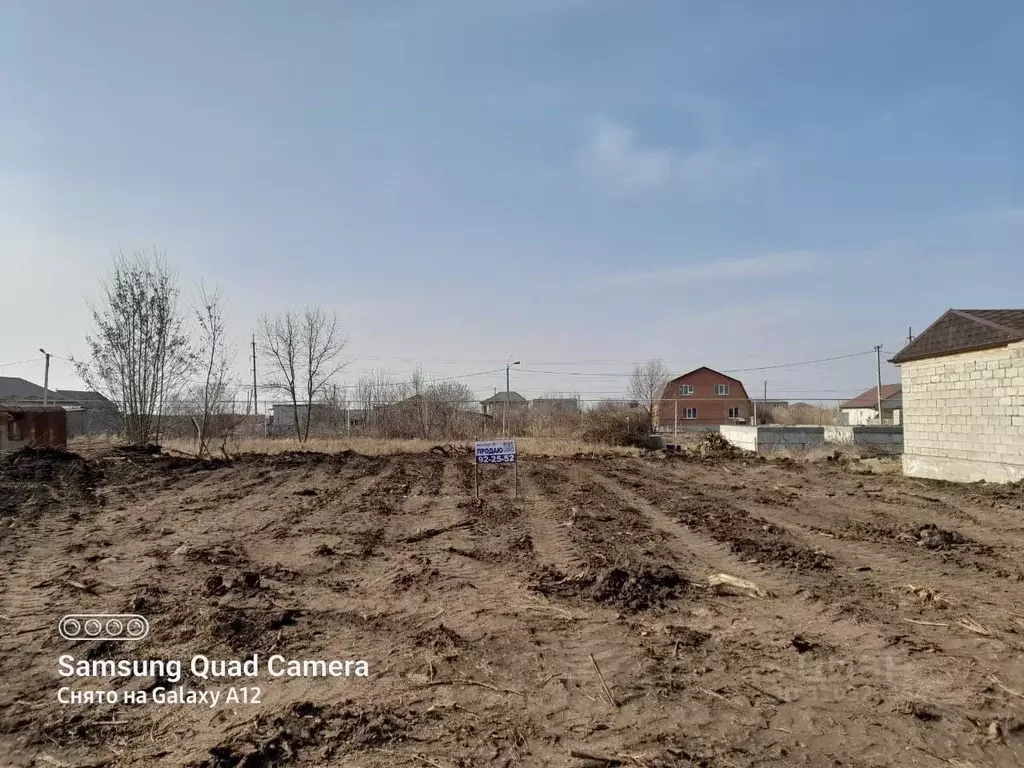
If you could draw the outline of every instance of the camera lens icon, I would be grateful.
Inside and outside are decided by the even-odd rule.
[[[60,624],[60,633],[63,637],[68,638],[76,637],[82,633],[82,625],[78,620],[72,617],[65,617]]]
[[[123,641],[140,640],[147,636],[150,629],[148,621],[142,615],[132,614],[76,614],[62,617],[58,625],[58,632],[65,640],[80,641],[90,640]]]
[[[149,630],[148,624],[144,619],[134,618],[127,622],[126,631],[128,638],[133,639],[139,639],[145,636]]]

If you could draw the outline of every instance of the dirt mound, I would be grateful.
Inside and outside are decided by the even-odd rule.
[[[185,549],[183,553],[186,559],[193,562],[199,562],[212,565],[239,565],[247,562],[248,560],[244,550],[239,544],[227,543]]]
[[[36,449],[26,447],[14,452],[0,455],[0,472],[5,479],[42,482],[58,480],[92,489],[100,475],[90,462],[75,453],[48,448]]]
[[[927,524],[911,532],[916,541],[916,545],[935,550],[947,550],[974,544],[972,540],[954,531],[945,530],[933,524]]]
[[[74,453],[60,450],[23,448],[17,451],[0,456],[0,516],[23,516],[68,504],[95,504],[94,490],[104,474],[90,461]]]
[[[309,702],[300,702],[280,714],[257,717],[249,730],[211,749],[209,759],[190,764],[190,768],[272,768],[300,761],[307,757],[313,758],[312,750],[316,749],[321,760],[359,750],[375,748],[403,742],[411,738],[416,727],[429,719],[431,715],[413,710],[400,712],[378,707],[367,709],[338,706],[322,707]]]
[[[466,446],[458,446],[449,444],[447,445],[436,445],[430,448],[428,452],[430,454],[447,458],[452,457],[467,456],[473,453],[473,448]]]
[[[669,446],[668,454],[689,461],[698,461],[704,463],[713,463],[724,460],[746,458],[758,459],[755,455],[744,451],[731,444],[717,432],[707,432],[697,443],[690,445],[677,445]]]
[[[155,456],[161,454],[161,449],[159,445],[153,444],[146,444],[144,445],[121,445],[113,447],[110,451],[111,455],[122,456]]]
[[[466,646],[468,642],[464,637],[454,630],[442,623],[435,628],[424,630],[416,634],[412,639],[413,645],[417,647],[428,648],[436,652],[449,651]]]
[[[721,458],[735,458],[743,455],[743,452],[738,448],[730,443],[717,432],[709,432],[701,441],[698,445],[696,450],[701,456]]]
[[[548,567],[539,570],[529,586],[537,592],[560,597],[578,597],[595,602],[615,606],[629,612],[639,612],[653,608],[663,607],[669,600],[677,598],[687,585],[687,581],[670,566],[663,565],[652,569],[645,566],[633,572],[620,568],[612,568],[596,574],[586,574],[576,577],[568,577],[558,570]]]

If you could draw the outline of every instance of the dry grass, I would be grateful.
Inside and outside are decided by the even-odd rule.
[[[373,456],[422,453],[438,445],[468,448],[472,447],[472,441],[444,441],[420,439],[356,438],[311,438],[303,444],[292,438],[245,438],[229,441],[227,448],[230,455],[250,453],[278,454],[290,451],[333,453],[351,450],[363,455]],[[515,438],[520,455],[540,457],[561,457],[583,455],[607,457],[640,455],[640,448],[590,443],[568,438]],[[100,453],[118,442],[108,437],[72,438],[69,448],[83,455]],[[168,439],[162,442],[165,450],[193,456],[196,448],[190,439]]]

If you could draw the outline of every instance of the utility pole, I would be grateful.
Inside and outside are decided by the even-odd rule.
[[[515,365],[519,365],[520,361],[511,362],[510,359],[506,367],[506,396],[503,409],[502,428],[502,433],[503,437],[507,437],[506,427],[507,421],[507,416],[510,394],[510,368]]]
[[[48,384],[50,361],[51,355],[41,348],[38,350],[45,355],[44,383],[43,406],[48,405]]]
[[[877,378],[877,401],[878,423],[880,426],[882,423],[882,390],[881,367],[881,353],[882,345],[875,345],[876,356]]]
[[[764,382],[763,397],[762,416],[766,416],[768,412],[767,402],[768,400],[767,395],[768,387],[768,383],[766,379]]]
[[[252,333],[252,377],[253,395],[254,415],[258,417],[258,400],[257,377],[257,359],[255,333]]]

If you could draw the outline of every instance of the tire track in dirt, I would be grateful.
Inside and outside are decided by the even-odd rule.
[[[896,528],[850,517],[845,509],[833,504],[825,514],[801,501],[792,501],[784,506],[748,502],[745,506],[757,517],[788,531],[790,535],[812,541],[835,561],[838,577],[863,586],[857,592],[875,592],[888,611],[880,612],[878,621],[899,621],[898,614],[911,618],[953,624],[955,619],[972,618],[991,628],[999,627],[1010,647],[1020,647],[1005,632],[1015,634],[1019,629],[1011,614],[1024,618],[1024,594],[1014,583],[991,573],[997,567],[984,562],[957,562],[954,555],[909,543],[899,544]],[[671,472],[663,481],[644,467],[640,475],[652,481],[661,480],[680,492],[686,480]],[[850,533],[850,529],[879,530],[878,534],[866,540]],[[728,496],[711,494],[720,503],[736,503],[738,493]],[[973,574],[969,582],[949,570],[966,568]],[[949,602],[934,602],[936,588]],[[918,633],[936,636],[934,631],[919,629]],[[907,587],[925,588],[929,592],[911,591]],[[896,515],[883,511],[879,515],[888,515],[891,523]],[[986,644],[976,634],[973,640],[982,645]],[[970,637],[969,629],[958,633]],[[1004,567],[1013,567],[1009,562],[1002,560]]]
[[[521,474],[522,493],[527,502],[529,531],[534,551],[540,563],[551,566],[566,574],[579,573],[586,568],[586,561],[572,541],[565,524],[570,521],[570,510],[565,510],[556,490],[557,474],[550,464],[531,462]]]
[[[1019,542],[1024,526],[1014,523],[1024,521],[1024,517],[1007,507],[1003,513],[977,507],[967,507],[936,496],[921,495],[904,490],[907,480],[890,485],[888,478],[850,474],[835,470],[824,472],[812,465],[810,472],[817,470],[818,476],[811,476],[810,488],[797,490],[784,500],[777,499],[777,489],[784,487],[785,479],[780,477],[763,491],[745,488],[756,503],[762,495],[768,503],[796,502],[802,511],[814,506],[827,509],[830,513],[819,518],[822,525],[827,528],[844,523],[853,528],[885,525],[891,528],[932,525],[960,532],[1009,560],[1020,561],[1024,548]]]
[[[794,584],[765,569],[770,563],[753,566],[740,560],[723,544],[706,541],[707,532],[694,530],[674,520],[663,508],[669,499],[654,504],[620,483],[617,477],[607,477],[592,471],[593,477],[626,502],[635,505],[649,516],[653,524],[674,536],[679,546],[702,561],[709,571],[722,571],[751,580],[774,592],[776,597],[767,601],[747,601],[742,605],[742,616],[733,623],[731,638],[740,643],[757,632],[779,640],[807,634],[819,637],[830,647],[844,673],[839,677],[848,689],[839,700],[830,703],[831,711],[853,705],[848,694],[864,685],[887,692],[889,701],[928,701],[959,717],[943,719],[965,744],[970,743],[977,732],[969,728],[961,713],[976,701],[966,690],[983,690],[991,685],[981,670],[964,670],[963,676],[955,678],[942,668],[940,658],[933,664],[912,655],[877,626],[855,623],[844,617],[831,616],[819,602],[809,600],[805,588],[794,589]],[[816,706],[789,709],[788,728],[806,730],[807,721],[816,715],[831,718],[829,714],[812,712]],[[797,692],[796,701],[805,696],[814,697],[822,682],[813,673],[808,680],[788,681],[788,687]],[[941,752],[947,751],[936,735],[919,729],[919,738]],[[841,649],[852,646],[862,649],[862,655],[850,658]],[[787,687],[787,681],[776,676],[771,683],[778,687]],[[1004,716],[1013,714],[1004,699],[1002,706]],[[996,713],[1001,708],[991,701]],[[976,757],[981,753],[965,750]]]

